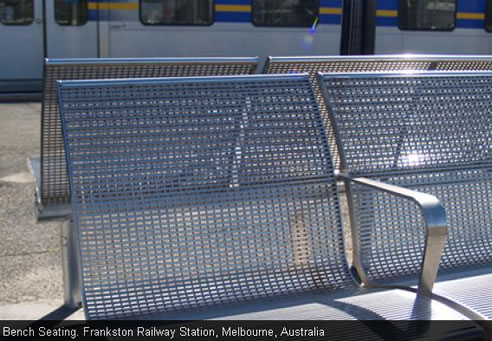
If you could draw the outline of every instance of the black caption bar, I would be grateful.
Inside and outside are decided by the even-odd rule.
[[[438,321],[434,322],[418,321],[258,321],[103,321],[92,322],[82,321],[45,322],[20,321],[0,321],[1,339],[21,339],[46,340],[52,339],[61,340],[164,340],[296,340],[328,340],[332,341],[369,340],[437,340],[441,339],[470,340],[485,340],[485,335],[482,327],[472,321]]]

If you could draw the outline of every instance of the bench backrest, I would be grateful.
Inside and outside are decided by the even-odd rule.
[[[339,170],[339,159],[335,144],[335,137],[330,122],[329,118],[324,107],[322,98],[316,78],[318,72],[330,73],[335,72],[368,72],[413,71],[430,71],[434,70],[441,71],[475,70],[492,70],[492,57],[482,56],[465,56],[411,55],[382,55],[378,56],[321,56],[299,57],[269,57],[263,69],[263,73],[273,74],[278,73],[292,73],[305,72],[309,73],[320,104],[323,118],[327,127],[327,132],[330,142],[332,154],[334,160],[335,168]]]
[[[256,72],[259,59],[255,58],[173,58],[125,59],[54,59],[46,60],[44,68],[44,85],[42,107],[41,149],[41,177],[39,206],[69,204],[70,198],[60,121],[60,115],[56,95],[56,80],[136,78],[229,75],[251,74]]]
[[[71,188],[73,217],[79,239],[83,300],[87,318],[94,319],[121,317],[153,313],[168,313],[187,309],[314,290],[331,290],[353,284],[345,260],[338,199],[329,150],[318,105],[306,74],[142,80],[80,81],[59,82],[59,95]]]
[[[431,72],[411,75],[397,74],[323,74],[320,79],[338,141],[342,169],[352,175],[377,179],[432,194],[439,198],[445,207],[449,226],[446,244],[441,262],[441,271],[478,267],[492,262],[492,189],[492,73],[442,73]],[[425,229],[415,205],[393,197],[355,186],[350,187],[352,211],[360,255],[355,255],[370,280],[400,279],[404,276],[414,277],[420,271]]]

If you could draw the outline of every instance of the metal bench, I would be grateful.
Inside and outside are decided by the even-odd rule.
[[[345,179],[352,219],[354,248],[353,259],[361,278],[368,286],[397,284],[406,279],[416,279],[421,270],[421,260],[426,248],[426,231],[422,229],[421,214],[402,200],[390,200],[384,193],[368,190],[366,185],[375,179],[431,194],[442,200],[448,219],[448,235],[434,292],[443,297],[446,301],[475,319],[492,319],[492,226],[491,209],[492,157],[490,144],[492,140],[492,73],[477,72],[443,73],[430,72],[410,75],[400,74],[323,74],[319,76],[337,139],[341,163],[341,179]]]
[[[66,166],[60,122],[58,104],[56,98],[56,81],[71,79],[95,79],[169,77],[220,75],[227,75],[250,74],[255,73],[258,63],[258,58],[158,58],[136,59],[46,59],[44,67],[44,85],[42,105],[41,128],[41,154],[40,159],[29,160],[30,167],[35,179],[36,187],[36,193],[35,206],[38,219],[66,217],[71,215],[69,189],[66,171]]]
[[[382,55],[378,56],[316,56],[294,57],[269,57],[264,67],[263,72],[268,74],[285,73],[309,72],[313,87],[315,89],[325,123],[327,127],[327,132],[335,165],[335,169],[339,169],[340,162],[335,144],[335,137],[331,127],[329,118],[324,107],[322,98],[316,78],[318,72],[330,73],[333,72],[368,72],[413,71],[430,71],[434,70],[439,71],[478,70],[492,70],[492,57],[486,56],[463,56],[441,55]]]
[[[83,305],[87,319],[130,318],[157,318],[181,320],[212,318],[247,319],[462,319],[463,315],[426,296],[432,285],[436,262],[424,261],[421,296],[405,290],[364,290],[352,277],[345,256],[340,207],[328,143],[318,105],[307,74],[121,80],[67,81],[57,82],[72,199],[73,215],[80,251]],[[437,200],[430,195],[409,191],[406,195],[418,201],[425,214],[436,211],[440,219],[427,221],[428,226],[445,233],[443,212]],[[438,243],[432,255],[441,255]]]

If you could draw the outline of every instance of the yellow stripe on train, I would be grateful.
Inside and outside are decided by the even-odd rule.
[[[480,20],[484,20],[485,18],[485,14],[483,13],[474,13],[458,12],[456,16],[457,19],[465,19]]]
[[[103,10],[138,10],[138,3],[134,3],[118,2],[105,3],[89,2],[88,5],[88,9],[91,10],[98,10],[96,9]]]
[[[341,15],[342,14],[342,10],[341,8],[325,7],[321,7],[319,12],[320,14],[324,14]]]
[[[215,7],[216,11],[221,12],[251,12],[251,6],[249,5],[221,5],[217,4]],[[343,12],[341,8],[321,7],[320,10],[320,14],[334,14],[339,15]]]
[[[463,19],[480,20],[484,20],[485,18],[485,14],[483,13],[476,13],[458,12],[456,16],[457,19]],[[397,10],[377,10],[376,12],[376,16],[379,17],[391,17],[395,18],[399,15]]]
[[[101,3],[95,2],[89,2],[87,7],[91,10],[138,10],[138,3],[116,2]],[[215,9],[218,12],[234,12],[251,13],[251,5],[232,5],[216,4]],[[336,15],[340,15],[342,12],[342,8],[326,7],[320,7],[320,14]]]
[[[217,4],[215,7],[215,10],[219,12],[251,12],[251,6],[249,5],[221,5]]]
[[[394,10],[377,10],[376,12],[376,16],[379,17],[397,17],[398,15],[398,11]]]

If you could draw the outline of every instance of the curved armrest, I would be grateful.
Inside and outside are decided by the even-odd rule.
[[[421,209],[426,225],[426,236],[421,271],[419,280],[418,291],[419,295],[431,296],[433,287],[437,274],[441,257],[444,247],[447,231],[447,222],[444,208],[440,202],[435,196],[393,185],[365,178],[357,177],[354,178],[347,174],[343,173],[339,173],[336,177],[340,180],[349,181],[383,191],[390,194],[414,201]]]

